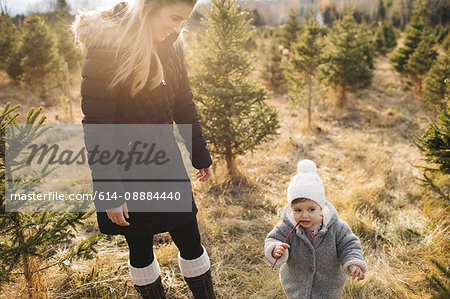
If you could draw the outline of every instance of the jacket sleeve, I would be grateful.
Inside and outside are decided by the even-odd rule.
[[[82,121],[85,145],[89,158],[95,149],[115,150],[114,138],[115,134],[114,126],[120,93],[116,90],[112,90],[108,88],[112,73],[111,64],[104,53],[93,51],[88,51],[82,70],[81,97],[82,95],[82,109],[84,116]],[[117,207],[121,205],[124,201],[124,189],[117,166],[114,162],[105,164],[95,163],[88,159],[92,177],[94,190],[95,202],[98,211],[102,212],[106,209]],[[102,191],[104,196],[107,193],[111,196],[105,196],[103,200],[99,200]],[[114,193],[118,198],[113,198]],[[110,201],[105,199],[110,197]]]
[[[279,221],[275,227],[270,231],[265,240],[264,251],[266,257],[268,261],[272,264],[277,260],[273,257],[272,254],[273,251],[276,246],[284,242],[289,232],[287,225],[283,221]],[[277,265],[280,266],[288,260],[289,256],[289,249],[286,249],[282,256],[278,260]]]
[[[367,271],[367,267],[364,261],[363,256],[361,245],[359,239],[353,233],[348,225],[345,221],[339,220],[338,219],[340,226],[337,231],[336,238],[336,244],[337,248],[338,256],[344,269],[349,276],[350,274],[349,268],[352,264],[360,267],[364,273]]]
[[[206,141],[202,131],[197,110],[193,98],[193,94],[190,87],[183,50],[181,46],[177,46],[176,54],[179,60],[181,73],[180,75],[181,79],[175,98],[173,110],[173,115],[175,123],[180,124],[190,124],[192,127],[192,135],[180,128],[180,133],[184,140],[190,136],[192,136],[192,148],[190,153],[191,157],[192,165],[197,169],[207,168],[213,163],[206,145]]]

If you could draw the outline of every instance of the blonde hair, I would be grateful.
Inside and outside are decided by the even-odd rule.
[[[148,25],[152,13],[157,9],[167,5],[171,5],[182,2],[195,5],[197,0],[131,0],[128,4],[127,9],[123,15],[124,32],[120,41],[120,48],[125,48],[125,55],[122,55],[117,65],[111,86],[115,86],[126,81],[132,82],[130,87],[132,96],[136,94],[148,84],[150,90],[155,88],[160,85],[164,77],[164,71],[159,57],[154,46],[152,27]],[[156,66],[153,74],[150,73],[153,62]]]
[[[127,4],[119,6],[115,6],[113,10],[122,9],[112,15],[112,11],[100,11],[100,19],[113,19],[113,23],[109,22],[105,29],[112,32],[116,32],[115,37],[120,37],[107,41],[108,46],[116,49],[116,56],[112,79],[109,87],[114,87],[120,84],[126,85],[133,96],[146,87],[151,90],[160,85],[164,77],[164,71],[158,54],[154,46],[153,33],[150,24],[151,15],[158,9],[163,7],[180,3],[185,3],[195,5],[198,0],[130,0]],[[83,15],[78,16],[73,27],[75,38],[83,47],[90,43],[87,37],[77,32],[77,28],[83,27],[82,23],[85,16],[90,14],[95,15],[95,12],[88,12]]]

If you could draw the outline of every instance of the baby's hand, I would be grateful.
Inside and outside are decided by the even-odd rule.
[[[362,269],[359,266],[353,265],[352,264],[349,268],[350,273],[351,273],[353,281],[356,277],[358,277],[358,281],[362,280],[366,277],[365,276]]]
[[[282,256],[287,248],[290,248],[290,245],[285,243],[280,243],[282,244],[277,245],[274,249],[272,253],[272,255],[274,258],[278,258]]]

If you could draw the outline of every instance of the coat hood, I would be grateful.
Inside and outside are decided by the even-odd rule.
[[[127,8],[127,4],[123,2],[107,10],[102,9],[92,10],[86,10],[79,13],[75,18],[75,20],[72,26],[72,31],[74,34],[76,42],[83,47],[88,48],[94,47],[107,48],[111,47],[116,48],[123,33],[124,28],[122,24],[122,17]]]
[[[122,2],[109,9],[86,10],[81,12],[76,16],[71,28],[75,38],[76,43],[85,48],[101,48],[114,49],[118,48],[125,29],[124,24],[124,15],[128,7],[126,2]],[[157,50],[168,47],[178,41],[181,43],[181,35],[174,33],[161,42],[155,41],[154,43]]]
[[[323,210],[323,228],[327,228],[331,226],[338,218],[338,215],[336,210],[332,204],[330,202],[326,201]],[[294,219],[293,213],[291,207],[291,206],[288,202],[283,208],[281,218],[284,222],[288,223],[289,225],[293,227],[297,224]]]

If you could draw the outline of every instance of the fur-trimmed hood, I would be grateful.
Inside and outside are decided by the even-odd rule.
[[[336,210],[334,207],[330,202],[326,201],[325,204],[323,211],[323,228],[321,229],[327,229],[338,219],[338,215]],[[293,213],[292,211],[291,206],[288,202],[283,208],[281,218],[284,222],[288,223],[289,225],[293,227],[297,224],[294,219]],[[298,226],[297,229],[299,228]]]
[[[72,26],[72,31],[75,37],[75,41],[84,48],[99,47],[104,48],[117,47],[124,30],[122,23],[122,17],[127,8],[127,3],[123,2],[109,9],[86,10],[79,13],[75,18],[75,20]]]
[[[92,48],[117,49],[119,46],[124,33],[124,15],[128,7],[126,2],[122,2],[109,9],[86,10],[79,13],[76,17],[72,27],[72,31],[74,35],[76,43],[83,48]],[[160,57],[161,58],[169,54],[167,49],[173,46],[176,48],[181,48],[183,43],[182,34],[173,33],[162,42],[157,41],[153,42]]]

